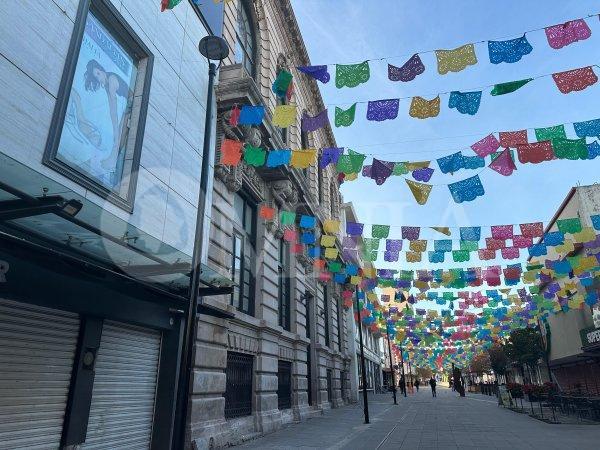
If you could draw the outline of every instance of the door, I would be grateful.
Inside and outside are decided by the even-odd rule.
[[[96,361],[95,374],[87,433],[85,443],[80,446],[85,449],[146,449],[150,448],[161,343],[161,332],[153,330],[105,320]]]
[[[79,318],[76,314],[0,299],[0,449],[38,449],[59,448],[79,331]]]

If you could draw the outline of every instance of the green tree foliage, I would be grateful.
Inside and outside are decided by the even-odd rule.
[[[544,355],[544,351],[542,347],[539,330],[531,328],[518,329],[511,332],[508,342],[505,347],[505,351],[510,361],[518,365],[522,372],[524,365],[532,369],[536,364]]]
[[[419,367],[417,368],[416,369],[416,373],[418,378],[424,380],[428,380],[430,379],[432,375],[432,371],[430,368],[426,367]]]
[[[469,371],[478,375],[481,376],[485,373],[489,373],[491,370],[491,362],[489,354],[486,352],[474,356],[470,364]]]
[[[490,360],[491,369],[493,370],[496,375],[505,375],[508,364],[508,358],[501,344],[495,344],[488,349],[488,353]]]

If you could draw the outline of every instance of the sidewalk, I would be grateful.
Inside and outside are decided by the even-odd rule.
[[[398,396],[398,405],[393,405],[392,394],[369,395],[370,425],[364,424],[362,404],[358,404],[328,411],[321,416],[299,424],[292,424],[279,431],[239,446],[244,449],[332,449],[370,450],[389,449],[481,449],[494,448],[515,450],[520,449],[598,449],[600,440],[600,426],[567,424],[551,425],[497,406],[496,398],[477,394],[468,394],[464,399],[445,387],[438,387],[438,398],[432,398],[430,388],[424,389],[406,398]]]

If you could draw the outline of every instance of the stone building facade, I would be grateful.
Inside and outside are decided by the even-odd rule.
[[[303,252],[295,253],[283,239],[283,228],[277,220],[266,222],[258,216],[260,205],[267,204],[279,211],[284,210],[317,217],[317,240],[320,226],[325,219],[340,220],[342,202],[335,169],[330,166],[322,170],[315,164],[304,170],[286,167],[256,168],[242,162],[236,167],[218,165],[220,143],[225,137],[268,149],[335,148],[335,139],[329,126],[310,133],[301,132],[300,119],[303,110],[313,116],[325,108],[315,81],[298,72],[296,66],[311,65],[289,0],[235,0],[226,3],[223,35],[230,47],[230,57],[221,65],[217,90],[217,132],[215,174],[212,196],[212,224],[210,228],[208,266],[238,283],[233,295],[210,299],[213,305],[228,311],[233,317],[224,319],[200,315],[195,352],[195,363],[188,428],[189,442],[201,448],[236,443],[253,435],[271,432],[289,422],[303,420],[325,409],[339,406],[349,400],[350,361],[354,356],[348,344],[349,313],[342,310],[339,285],[318,280],[313,270],[314,261]],[[298,123],[286,129],[277,128],[270,122],[274,108],[279,101],[270,87],[282,68],[294,75],[294,94],[290,101],[298,106]],[[266,115],[260,126],[231,126],[229,119],[234,105],[265,105]]]

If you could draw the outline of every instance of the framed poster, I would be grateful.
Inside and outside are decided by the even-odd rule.
[[[149,94],[153,57],[148,49],[114,8],[108,0],[81,0],[55,108],[43,162],[79,184],[128,211],[132,211]]]

